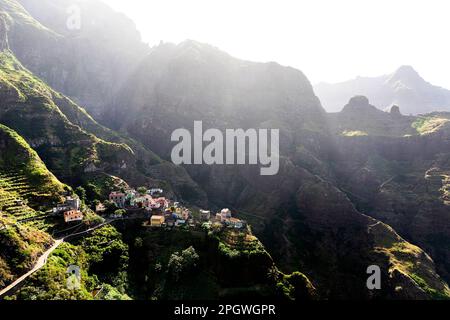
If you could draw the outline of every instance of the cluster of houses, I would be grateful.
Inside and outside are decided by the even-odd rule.
[[[155,227],[161,227],[165,226],[170,227],[191,226],[191,227],[195,226],[195,221],[191,211],[187,208],[183,207],[176,201],[172,206],[165,207],[164,210],[160,210],[153,213],[150,219],[150,226]]]
[[[214,215],[208,210],[199,210],[198,214],[194,214],[187,208],[182,206],[177,202],[171,202],[168,198],[162,196],[164,190],[160,189],[150,189],[143,193],[130,188],[130,190],[114,191],[109,194],[109,201],[114,203],[118,208],[128,210],[126,211],[139,210],[149,213],[150,217],[146,225],[153,227],[182,227],[180,226],[194,227],[199,224],[208,223],[241,230],[246,228],[247,225],[245,221],[233,217],[230,209],[223,209]],[[81,203],[79,198],[67,196],[64,203],[56,205],[58,206],[52,209],[54,214],[63,214],[65,223],[83,220],[83,214],[80,210]],[[99,204],[96,208],[97,213],[107,210],[103,204]]]
[[[84,217],[83,213],[80,210],[81,202],[79,198],[71,197],[72,196],[67,196],[64,203],[56,205],[58,206],[52,209],[54,215],[55,214],[63,214],[64,217],[64,221],[67,223],[75,221],[82,221]]]
[[[163,189],[153,189],[147,190],[145,194],[142,194],[133,189],[122,191],[114,191],[110,193],[109,200],[117,205],[117,207],[124,209],[143,209],[150,213],[150,220],[145,224],[152,227],[178,227],[183,226],[194,227],[198,224],[207,222],[219,224],[228,227],[238,229],[243,229],[247,226],[245,222],[232,216],[231,210],[227,209],[223,209],[214,216],[207,210],[200,210],[198,215],[193,215],[189,209],[182,206],[177,202],[170,202],[167,198],[162,197]]]
[[[125,209],[140,208],[149,211],[164,209],[169,206],[169,201],[165,197],[159,196],[163,193],[163,189],[153,189],[147,190],[146,194],[141,194],[137,191],[133,189],[122,191],[114,191],[110,193],[109,197],[109,201],[114,202],[118,208]]]

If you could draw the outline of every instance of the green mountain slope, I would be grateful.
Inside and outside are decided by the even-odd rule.
[[[121,177],[136,185],[146,184],[163,186],[168,192],[180,198],[201,204],[205,204],[206,198],[204,192],[196,185],[183,169],[163,161],[157,156],[133,140],[113,132],[100,125],[81,108],[72,101],[54,90],[23,67],[9,49],[8,43],[9,37],[14,37],[14,28],[25,23],[22,12],[16,13],[16,6],[9,6],[10,2],[0,2],[0,8],[9,10],[7,14],[3,13],[1,35],[5,40],[5,46],[0,53],[0,96],[3,98],[0,103],[0,122],[11,127],[24,137],[38,153],[55,175],[64,181],[75,185],[88,183],[91,175],[98,176],[99,173]],[[34,25],[25,24],[31,29]],[[12,17],[18,17],[18,22]],[[31,20],[27,15],[26,21]]]
[[[18,220],[28,219],[41,215],[37,210],[49,210],[53,203],[60,201],[66,187],[60,182],[48,170],[37,154],[17,133],[1,124],[0,126],[0,248],[0,287],[3,287],[13,281],[17,276],[21,275],[30,269],[44,250],[51,245],[53,240],[48,234],[33,227],[17,223]]]
[[[54,173],[63,178],[67,179],[83,172],[90,165],[103,166],[107,169],[117,168],[132,158],[132,151],[125,145],[113,144],[99,139],[71,123],[54,102],[53,97],[60,96],[40,80],[29,73],[15,58],[9,51],[2,51],[0,55],[0,80],[3,88],[2,93],[6,99],[1,100],[0,121],[20,133],[41,156]],[[108,158],[108,163],[101,161],[111,154],[115,156]]]
[[[0,206],[0,210],[17,217],[33,213],[32,208],[36,209],[41,208],[49,208],[52,204],[61,200],[62,195],[65,191],[65,187],[53,174],[48,171],[46,167],[37,154],[17,133],[3,125],[0,125],[0,191],[1,195]]]

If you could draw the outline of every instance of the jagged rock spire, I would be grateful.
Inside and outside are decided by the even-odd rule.
[[[390,109],[390,114],[396,116],[400,116],[401,114],[399,106],[395,105],[392,105]]]

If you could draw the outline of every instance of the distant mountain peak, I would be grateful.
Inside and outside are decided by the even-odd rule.
[[[389,83],[394,84],[392,83],[400,82],[404,85],[409,86],[414,86],[422,84],[426,82],[420,75],[412,66],[408,65],[404,65],[400,67],[389,77],[388,82]]]
[[[393,104],[401,106],[403,115],[413,114],[413,115],[429,113],[435,111],[450,111],[450,90],[436,86],[426,80],[411,65],[402,65],[392,73],[373,77],[360,77],[350,80],[333,84],[319,84],[314,87],[316,93],[325,109],[330,112],[336,112],[342,109],[342,106],[346,105],[350,97],[356,94],[366,96],[370,100],[371,104],[382,110],[389,111]]]
[[[418,75],[418,72],[410,65],[401,65],[395,72],[396,74],[413,75]]]

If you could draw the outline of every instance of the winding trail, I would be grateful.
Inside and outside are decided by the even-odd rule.
[[[0,291],[0,298],[26,279],[40,269],[45,265],[50,254],[59,247],[60,244],[64,242],[64,239],[58,239],[60,240],[55,240],[55,242],[47,251],[42,254],[32,269],[17,279],[12,283],[5,288]]]
[[[47,262],[47,260],[51,253],[59,247],[63,242],[69,238],[80,236],[91,232],[97,229],[116,221],[123,220],[128,220],[132,218],[118,218],[114,219],[108,220],[103,223],[91,228],[81,232],[71,234],[54,241],[56,242],[50,248],[41,255],[32,269],[17,279],[6,287],[0,290],[0,299],[9,292],[37,271],[41,269]]]

